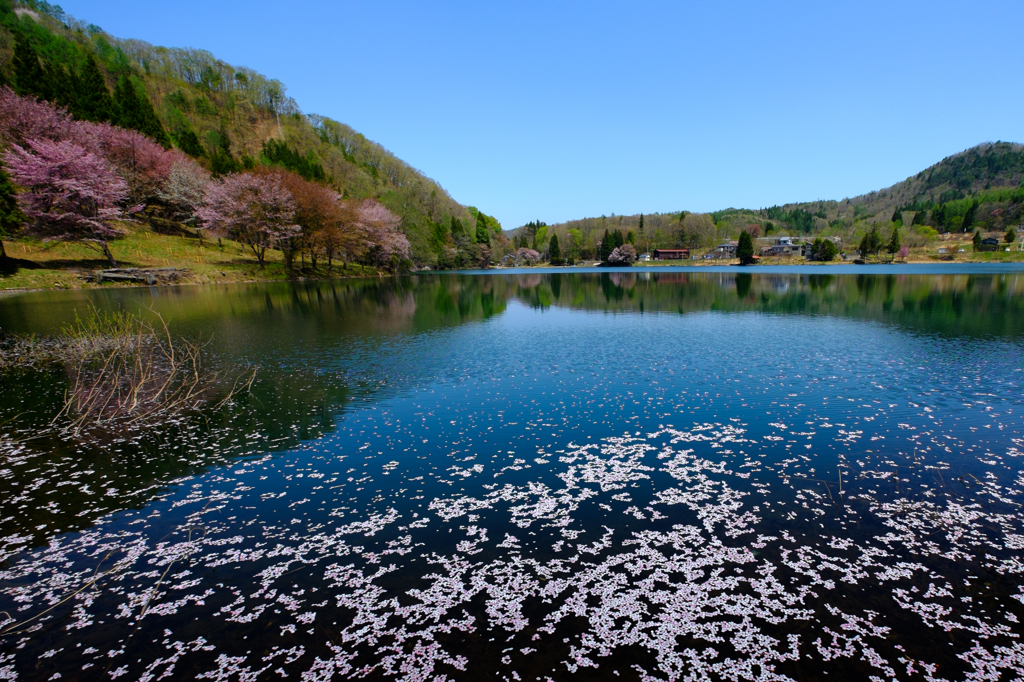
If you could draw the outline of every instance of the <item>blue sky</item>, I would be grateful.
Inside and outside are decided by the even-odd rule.
[[[64,0],[64,10],[117,36],[139,38],[158,45],[204,48],[231,64],[248,66],[283,82],[304,112],[322,114],[347,123],[441,183],[458,200],[496,216],[507,230],[536,218],[551,223],[588,216],[765,206],[793,201],[846,198],[896,183],[953,153],[987,140],[1024,141],[1024,2],[644,2],[330,2],[323,0],[279,2]]]

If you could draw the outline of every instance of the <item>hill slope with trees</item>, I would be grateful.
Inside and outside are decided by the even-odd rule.
[[[803,202],[758,209],[727,209],[705,214],[686,211],[579,219],[550,226],[538,220],[510,231],[507,235],[516,248],[531,248],[539,251],[538,260],[546,257],[545,247],[553,236],[558,236],[561,258],[568,260],[607,260],[608,250],[605,238],[635,243],[639,252],[655,248],[688,248],[701,251],[730,240],[738,240],[744,231],[754,237],[790,236],[810,240],[830,238],[852,250],[868,236],[872,242],[884,235],[888,246],[894,227],[901,231],[900,244],[919,249],[945,237],[989,235],[1001,240],[1015,233],[1024,219],[1024,144],[998,142],[982,144],[951,156],[891,187],[840,201]]]
[[[502,241],[498,221],[454,200],[439,184],[345,124],[322,115],[303,113],[281,83],[247,68],[231,65],[200,49],[156,47],[143,41],[113,37],[95,25],[83,23],[65,14],[60,7],[40,0],[17,3],[0,0],[0,83],[26,99],[39,99],[65,111],[75,122],[109,124],[119,129],[138,131],[157,144],[187,156],[215,180],[240,173],[282,169],[337,192],[341,201],[358,202],[372,200],[397,216],[397,229],[409,240],[408,256],[418,265],[449,267],[489,260],[491,240]],[[13,188],[8,180],[2,187],[8,219],[0,218],[0,235],[12,236],[20,218],[12,199]],[[181,222],[182,216],[173,216],[155,199],[133,218],[168,227],[160,221]]]

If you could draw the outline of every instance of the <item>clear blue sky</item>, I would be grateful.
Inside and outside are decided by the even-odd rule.
[[[900,181],[948,155],[984,141],[1024,141],[1024,2],[646,2],[447,2],[213,1],[63,0],[64,10],[117,36],[139,38],[158,45],[204,48],[231,64],[248,66],[285,83],[302,110],[344,121],[441,183],[458,200],[496,216],[507,230],[535,218],[551,223],[587,216],[748,207],[853,196]]]

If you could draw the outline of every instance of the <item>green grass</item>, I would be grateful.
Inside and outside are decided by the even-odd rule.
[[[180,280],[184,283],[203,283],[286,280],[299,277],[314,278],[347,277],[377,274],[373,268],[350,263],[345,269],[337,262],[329,273],[324,262],[314,271],[307,262],[304,270],[300,258],[295,260],[295,273],[285,269],[280,251],[267,251],[265,268],[260,268],[251,250],[242,244],[224,239],[219,246],[217,240],[204,239],[202,246],[195,236],[171,236],[158,234],[136,226],[125,238],[110,243],[110,248],[120,267],[157,268],[170,267],[185,268],[189,271]],[[82,276],[94,270],[109,268],[107,261],[98,250],[84,244],[72,243],[47,243],[22,240],[3,242],[8,258],[14,260],[14,266],[0,271],[0,290],[21,289],[82,288],[130,286],[122,283],[105,283],[98,285],[85,281]]]

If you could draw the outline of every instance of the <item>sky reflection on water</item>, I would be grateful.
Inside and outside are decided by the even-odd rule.
[[[179,333],[211,338],[219,363],[261,362],[254,394],[222,413],[92,447],[30,437],[63,394],[61,372],[23,375],[0,398],[4,562],[0,580],[0,621],[6,614],[0,670],[19,679],[94,679],[344,677],[409,680],[484,675],[506,679],[821,679],[987,679],[1024,674],[1022,469],[1021,384],[1024,303],[1016,274],[852,276],[680,272],[447,275],[396,280],[29,295],[0,301],[0,326],[11,331],[54,330],[80,306],[156,308]]]

